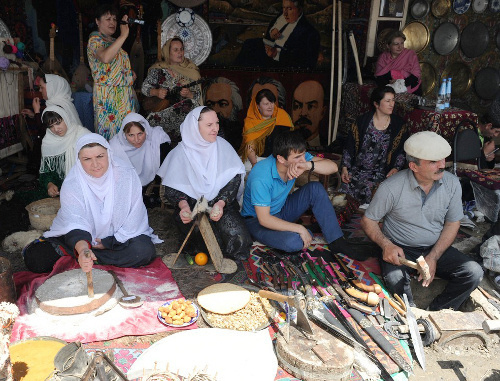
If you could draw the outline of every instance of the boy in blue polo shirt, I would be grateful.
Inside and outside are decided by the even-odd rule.
[[[312,240],[312,233],[302,225],[294,222],[310,207],[332,252],[341,252],[351,256],[355,253],[371,256],[369,246],[358,247],[346,241],[338,223],[334,209],[324,188],[319,182],[310,182],[290,194],[296,179],[305,171],[309,170],[318,174],[328,175],[338,171],[337,165],[329,159],[314,157],[306,151],[306,143],[299,131],[283,132],[275,138],[272,155],[256,164],[251,171],[248,177],[244,193],[242,212],[247,227],[254,239],[268,246],[287,252],[296,252],[307,248]]]

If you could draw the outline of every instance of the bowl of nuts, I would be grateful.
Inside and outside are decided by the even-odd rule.
[[[194,302],[180,298],[178,299],[172,300],[165,303],[159,307],[157,315],[160,322],[168,326],[177,327],[184,327],[193,324],[198,319],[199,313],[199,309]]]

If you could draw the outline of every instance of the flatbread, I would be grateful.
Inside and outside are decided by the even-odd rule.
[[[249,303],[251,296],[250,292],[242,287],[228,283],[218,283],[205,288],[199,292],[197,299],[200,306],[206,310],[214,313],[223,314],[230,314],[245,307]]]

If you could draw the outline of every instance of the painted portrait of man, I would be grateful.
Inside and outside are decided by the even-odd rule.
[[[321,122],[326,114],[325,93],[323,86],[318,81],[312,80],[308,80],[299,84],[293,92],[292,109],[291,115],[295,128],[300,128],[303,132],[309,145],[312,146],[320,146],[320,128]]]
[[[203,94],[204,104],[214,110],[218,114],[221,134],[236,150],[240,147],[242,139],[242,124],[238,119],[238,114],[242,109],[243,106],[239,88],[234,82],[224,77],[217,77],[210,80],[203,89]]]
[[[270,22],[264,38],[253,38],[245,41],[235,61],[235,65],[251,67],[284,67],[307,68],[315,68],[317,63],[320,46],[320,37],[319,33],[312,24],[308,21],[303,12],[304,6],[304,0],[282,0],[282,13]]]
[[[254,80],[250,85],[247,94],[246,104],[248,108],[252,99],[260,90],[265,89],[269,89],[275,96],[278,101],[278,107],[284,109],[286,106],[286,90],[281,82],[273,78],[265,76],[261,76]]]

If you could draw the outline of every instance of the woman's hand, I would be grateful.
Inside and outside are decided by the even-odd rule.
[[[181,221],[185,224],[192,222],[191,215],[192,212],[186,200],[181,200],[178,205],[180,209],[180,211],[179,215],[181,219]]]
[[[180,90],[180,94],[183,98],[187,98],[192,99],[194,96],[192,92],[187,88],[183,88]]]
[[[390,170],[386,176],[386,178],[387,178],[393,175],[398,172],[398,169],[394,168]]]
[[[221,218],[223,214],[223,209],[225,205],[225,201],[221,200],[219,200],[219,201],[215,203],[210,214],[210,219],[215,222],[219,221]]]
[[[135,71],[132,70],[133,83],[134,82],[135,82],[137,78],[137,73],[136,75]]]
[[[51,182],[49,182],[47,188],[47,192],[50,197],[55,197],[60,195],[60,194],[59,190],[57,186]]]
[[[96,238],[96,240],[97,244],[93,245],[92,244],[92,248],[101,250],[105,249],[104,245],[102,243],[100,238]]]
[[[128,23],[127,24],[128,19],[128,15],[124,15],[121,20],[126,22],[123,24],[121,23],[119,24],[120,28],[120,37],[122,37],[126,39],[128,37],[130,29]]]
[[[255,152],[254,148],[252,144],[247,144],[246,149],[247,157],[253,167],[257,162],[257,156]]]
[[[165,99],[168,93],[168,90],[164,88],[160,88],[158,89],[152,89],[150,92],[151,95],[154,96],[155,96],[161,99]]]
[[[88,248],[88,244],[85,240],[81,240],[76,243],[75,248],[78,254],[78,262],[83,271],[87,273],[91,271],[93,266],[93,261],[97,260],[97,259],[93,252]]]
[[[351,179],[351,175],[348,172],[347,167],[343,167],[342,170],[341,174],[341,178],[342,182],[346,183],[346,184],[350,183]]]

